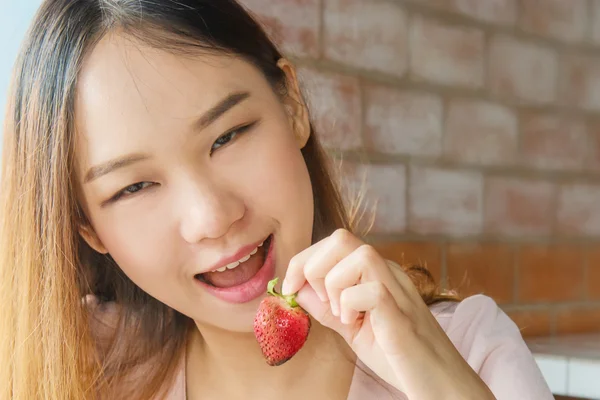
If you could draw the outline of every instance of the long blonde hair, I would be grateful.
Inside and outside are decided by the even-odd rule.
[[[0,399],[28,400],[37,399],[78,400],[92,398],[116,398],[115,390],[124,380],[133,379],[135,369],[150,359],[157,360],[130,392],[119,393],[120,398],[151,398],[159,394],[173,374],[184,347],[185,336],[190,326],[189,319],[147,295],[125,276],[111,258],[93,252],[78,235],[78,227],[87,221],[77,202],[76,186],[73,181],[74,99],[79,71],[85,57],[108,31],[117,29],[148,44],[171,51],[189,54],[205,51],[235,55],[252,63],[262,71],[276,92],[285,95],[286,87],[285,77],[276,65],[281,54],[248,12],[234,0],[195,0],[161,1],[139,0],[47,0],[41,6],[31,26],[15,66],[5,122],[0,201],[0,356]],[[308,143],[302,151],[313,184],[315,213],[313,240],[318,240],[340,227],[350,229],[352,225],[332,177],[329,164],[313,130]],[[105,304],[118,304],[119,316],[101,347],[91,328],[95,323],[82,299],[88,294],[95,294]],[[415,269],[423,297],[429,304],[444,298],[433,285],[426,270]]]

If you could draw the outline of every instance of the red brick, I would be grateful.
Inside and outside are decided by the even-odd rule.
[[[469,172],[423,167],[414,167],[410,169],[409,192],[409,227],[411,231],[423,234],[438,234],[461,235],[477,234],[481,232],[483,215],[483,176],[477,172]]]
[[[441,10],[448,11],[453,9],[453,4],[454,0],[413,0],[413,2],[422,4],[428,6],[432,8]]]
[[[270,0],[241,0],[241,2],[257,15],[258,19],[272,38],[282,47],[283,51],[296,55],[318,56],[319,50],[320,6],[320,0],[278,0],[274,2]]]
[[[439,244],[431,242],[382,242],[372,244],[384,258],[405,266],[418,265],[426,267],[433,276],[437,285],[441,284],[441,269],[442,257],[441,248]]]
[[[455,99],[450,102],[446,124],[446,132],[444,140],[444,154],[451,159],[464,162],[484,165],[505,164],[511,164],[516,159],[518,140],[518,123],[517,118],[513,111],[505,107],[484,101]]]
[[[600,308],[588,306],[574,309],[570,308],[560,310],[557,315],[557,335],[592,333],[600,332]]]
[[[588,126],[588,131],[590,143],[589,144],[589,152],[587,161],[586,168],[593,170],[600,170],[600,122],[597,122]]]
[[[407,35],[408,25],[406,13],[401,7],[388,1],[376,0],[326,0],[324,10],[325,58],[360,68],[378,71],[400,76],[406,72],[408,51],[407,42]]]
[[[555,185],[549,182],[539,181],[533,181],[503,177],[494,177],[488,179],[486,187],[485,206],[485,230],[490,233],[512,235],[548,235],[552,234],[554,216],[556,212],[556,201],[557,189]]]
[[[587,268],[588,273],[587,276],[587,288],[588,298],[592,300],[596,300],[600,299],[600,244],[595,242],[592,246],[591,244],[586,254]]]
[[[517,19],[517,0],[412,0],[438,9],[463,15],[488,23],[503,25],[514,25]]]
[[[508,315],[515,323],[519,328],[523,337],[528,338],[544,336],[549,336],[553,333],[551,328],[552,320],[552,315],[550,311],[546,310],[520,310],[516,311],[507,312]]]
[[[361,131],[362,118],[361,113],[361,104],[359,83],[357,78],[342,75],[319,72],[312,69],[300,69],[299,73],[301,81],[307,94],[307,100],[320,138],[325,147],[340,149],[354,149],[362,146]]]
[[[580,120],[564,118],[551,114],[530,113],[522,115],[521,126],[521,149],[523,161],[526,165],[546,169],[569,170],[583,168],[588,152],[588,137],[586,125]]]
[[[600,58],[577,55],[563,56],[562,62],[560,84],[560,98],[563,104],[578,107],[590,111],[596,111],[600,110]]]
[[[514,298],[514,254],[511,247],[499,244],[455,243],[447,246],[446,253],[446,260],[448,276],[448,286],[456,290],[463,296],[469,296],[475,294],[482,293],[493,298],[499,304],[511,303]]]
[[[558,225],[560,233],[572,235],[600,236],[600,185],[570,184],[562,187],[559,193],[558,210]]]
[[[556,84],[558,73],[558,61],[556,53],[549,48],[529,42],[521,41],[506,35],[496,35],[491,39],[489,61],[489,88],[494,95],[505,98],[521,100],[530,103],[548,103],[554,101],[556,97]]]
[[[587,0],[527,0],[521,2],[521,8],[520,25],[525,31],[569,42],[577,42],[583,40],[587,28],[588,10],[588,4]]]
[[[511,25],[515,23],[517,18],[517,0],[451,0],[453,10],[476,19],[489,23],[495,23],[505,25]]]
[[[406,228],[406,167],[400,164],[392,165],[344,164],[345,179],[344,190],[351,192],[345,194],[345,198],[349,198],[355,204],[360,201],[360,211],[363,215],[361,229],[373,223],[369,233],[380,234],[403,233]]]
[[[596,0],[592,0],[591,4],[592,4],[590,19],[591,17],[591,37],[592,41],[596,44],[600,44],[600,1]]]
[[[382,86],[371,86],[365,87],[365,98],[367,110],[365,118],[366,132],[366,140],[368,148],[376,152],[391,154],[408,154],[422,156],[437,156],[441,153],[443,108],[441,99],[437,95],[396,90]]]
[[[521,248],[518,254],[518,300],[522,302],[561,302],[583,300],[584,289],[583,274],[584,268],[583,250],[581,246],[557,245],[529,245]]]
[[[410,32],[410,71],[413,78],[422,81],[428,81],[441,84],[461,86],[469,88],[478,88],[483,85],[484,75],[484,37],[483,32],[477,29],[445,24],[439,21],[420,17],[415,17],[412,21]]]

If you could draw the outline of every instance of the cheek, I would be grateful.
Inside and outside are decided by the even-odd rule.
[[[310,180],[304,159],[297,144],[290,133],[285,131],[275,131],[259,148],[254,151],[248,161],[239,165],[238,173],[244,176],[247,206],[253,209],[260,214],[268,216],[281,223],[286,230],[294,230],[299,235],[310,237],[312,232],[313,211],[313,194]]]
[[[169,249],[174,244],[171,244],[172,236],[165,231],[167,225],[166,221],[161,221],[161,213],[153,213],[149,219],[147,211],[139,210],[142,215],[138,215],[133,209],[126,215],[111,215],[105,218],[100,218],[96,226],[97,233],[110,254],[126,275],[142,288],[147,287],[159,277],[166,276],[173,261],[168,259],[168,254],[172,253]]]

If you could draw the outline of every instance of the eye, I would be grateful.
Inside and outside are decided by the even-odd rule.
[[[139,182],[128,186],[117,193],[111,200],[112,201],[116,201],[124,197],[126,197],[134,194],[154,184],[151,182]]]
[[[238,134],[238,131],[233,131],[223,135],[216,140],[212,146],[211,149],[213,151],[225,145],[235,138]]]
[[[228,144],[236,138],[241,135],[249,131],[253,127],[258,123],[253,121],[253,123],[243,126],[234,129],[224,134],[217,139],[213,144],[211,148],[211,154],[216,150]]]

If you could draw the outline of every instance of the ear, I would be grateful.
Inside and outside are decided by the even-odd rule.
[[[282,58],[278,61],[277,66],[282,69],[286,77],[287,92],[284,101],[284,107],[288,113],[291,121],[294,135],[299,147],[302,148],[306,145],[311,133],[308,111],[301,94],[295,68],[287,59]]]
[[[80,225],[79,229],[79,233],[89,246],[97,252],[103,254],[107,254],[108,250],[104,246],[102,242],[98,237],[96,233],[93,229],[88,223],[84,225]]]

